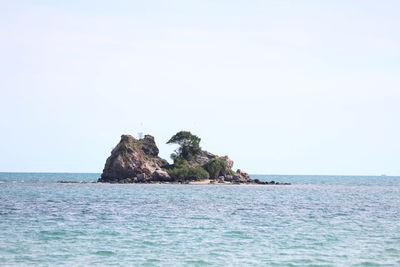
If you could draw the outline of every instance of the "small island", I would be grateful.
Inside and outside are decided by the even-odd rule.
[[[201,149],[200,144],[201,139],[197,136],[187,131],[180,131],[170,138],[167,144],[177,144],[179,146],[171,156],[173,160],[174,164],[169,164],[166,160],[159,157],[159,150],[155,142],[154,137],[150,135],[146,135],[141,139],[137,139],[130,135],[122,135],[120,141],[112,151],[110,156],[106,161],[102,175],[98,182],[105,183],[170,183],[193,184],[263,184],[286,185],[289,183],[269,182],[265,182],[258,179],[251,179],[247,173],[239,169],[235,173],[232,169],[234,162],[227,156],[218,156]]]

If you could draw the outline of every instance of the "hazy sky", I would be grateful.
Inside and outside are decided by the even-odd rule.
[[[0,0],[0,171],[44,171],[101,172],[112,147],[119,141],[121,134],[142,132],[154,135],[163,157],[168,158],[174,147],[164,143],[178,130],[188,130],[200,136],[202,148],[220,155],[229,155],[235,162],[235,168],[241,168],[251,173],[276,174],[321,174],[400,175],[400,1],[243,1],[172,1],[34,1]]]

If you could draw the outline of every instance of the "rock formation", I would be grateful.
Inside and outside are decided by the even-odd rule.
[[[106,162],[102,175],[98,182],[115,183],[158,183],[162,182],[177,183],[188,183],[192,181],[191,178],[174,176],[174,172],[170,172],[173,165],[169,165],[167,161],[158,156],[159,150],[152,135],[147,135],[142,139],[136,139],[130,135],[122,135],[119,143],[112,151]],[[234,162],[227,156],[217,156],[207,151],[201,150],[200,153],[186,163],[189,169],[195,170],[201,168],[202,172],[206,172],[207,177],[210,176],[210,183],[251,184],[251,183],[264,184],[280,184],[273,182],[263,182],[257,179],[251,179],[247,173],[239,169],[235,173],[232,169]]]
[[[130,135],[122,135],[119,143],[112,151],[110,156],[107,160],[99,182],[124,182],[125,179],[131,179],[133,183],[134,178],[144,181],[151,177],[156,170],[161,170],[161,168],[168,165],[168,162],[158,156],[159,150],[156,145],[153,136],[147,135],[142,139],[138,140]]]

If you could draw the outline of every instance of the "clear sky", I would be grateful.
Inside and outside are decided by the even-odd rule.
[[[101,172],[112,147],[116,145],[123,133],[135,135],[140,131],[154,135],[163,157],[168,158],[174,147],[164,144],[178,130],[189,130],[202,138],[201,147],[216,154],[229,155],[235,162],[235,166],[254,174],[321,174],[400,175],[400,1],[268,1],[264,0],[162,1],[34,1],[0,0],[0,171],[44,171]]]

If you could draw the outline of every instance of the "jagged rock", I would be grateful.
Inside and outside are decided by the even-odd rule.
[[[246,172],[245,172],[240,169],[239,168],[236,172],[236,173],[233,177],[240,182],[245,183],[250,183],[254,182]]]
[[[154,136],[146,135],[144,139],[137,140],[130,135],[122,135],[119,143],[112,151],[110,156],[107,160],[99,182],[118,182],[127,178],[137,177],[141,180],[138,176],[142,174],[146,177],[150,177],[154,171],[158,168],[168,165],[168,162],[157,155],[159,151],[154,141]]]

